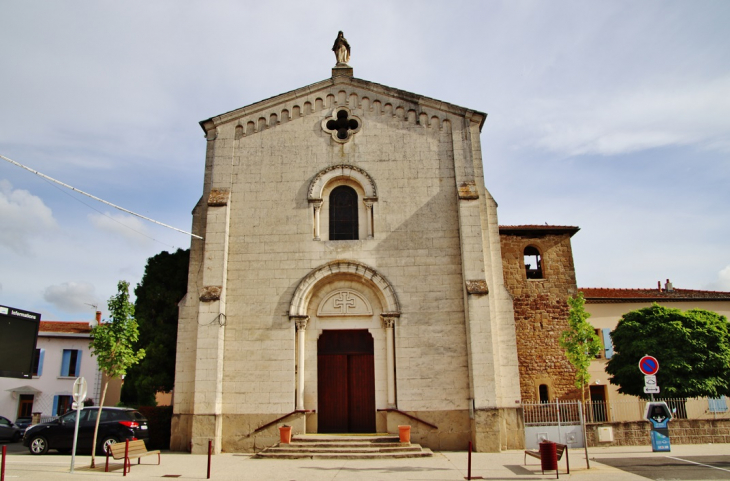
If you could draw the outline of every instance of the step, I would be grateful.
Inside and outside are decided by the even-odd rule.
[[[417,445],[411,445],[407,446],[382,448],[376,447],[349,447],[345,446],[336,448],[299,447],[295,446],[280,445],[268,448],[267,451],[272,452],[294,452],[318,454],[321,453],[382,453],[405,452],[417,452],[423,449]]]
[[[259,453],[255,456],[259,458],[276,459],[382,459],[400,459],[411,458],[430,457],[434,455],[429,449],[425,448],[420,451],[405,453],[324,453],[320,454],[304,453],[273,453],[266,450]]]
[[[399,436],[387,434],[375,434],[359,435],[345,434],[341,435],[335,434],[301,434],[292,436],[292,442],[346,442],[389,443],[399,443]]]
[[[335,442],[325,441],[319,442],[315,441],[307,442],[293,441],[287,446],[306,448],[330,448],[353,447],[376,448],[388,448],[392,447],[395,448],[409,446],[409,443],[391,442],[374,443],[358,442],[346,443],[348,442]],[[284,447],[288,445],[280,445]]]
[[[399,442],[399,437],[389,434],[369,434],[363,435],[341,434],[303,434],[294,436],[290,444],[278,444],[265,449],[257,454],[256,458],[284,459],[391,459],[425,457],[429,457],[434,454],[428,449],[422,448],[419,444],[403,443]]]

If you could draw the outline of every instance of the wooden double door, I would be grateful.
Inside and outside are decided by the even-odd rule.
[[[318,433],[372,433],[376,432],[375,421],[376,410],[375,405],[374,357],[372,335],[366,330],[324,330],[318,341]]]

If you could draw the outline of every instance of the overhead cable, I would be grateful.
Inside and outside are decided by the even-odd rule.
[[[96,200],[126,213],[133,215],[151,222],[176,231],[199,239],[203,239],[203,237],[182,230],[160,222],[150,218],[121,207],[90,194],[57,180],[37,171],[0,154],[0,158],[1,158],[15,165],[33,173],[43,178]]]

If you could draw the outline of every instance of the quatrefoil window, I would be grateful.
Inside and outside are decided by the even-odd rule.
[[[345,143],[356,133],[362,128],[362,122],[360,118],[352,114],[347,107],[338,107],[333,111],[331,116],[326,118],[322,122],[322,129],[331,135],[334,140],[340,143]]]

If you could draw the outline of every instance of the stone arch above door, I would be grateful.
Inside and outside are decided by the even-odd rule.
[[[349,260],[336,260],[323,265],[313,270],[301,280],[295,291],[290,305],[289,316],[293,318],[306,318],[310,300],[318,285],[331,279],[344,275],[349,275],[361,278],[364,283],[371,285],[380,299],[384,310],[383,315],[388,314],[392,315],[400,313],[400,306],[395,292],[389,281],[374,269],[360,262]]]

